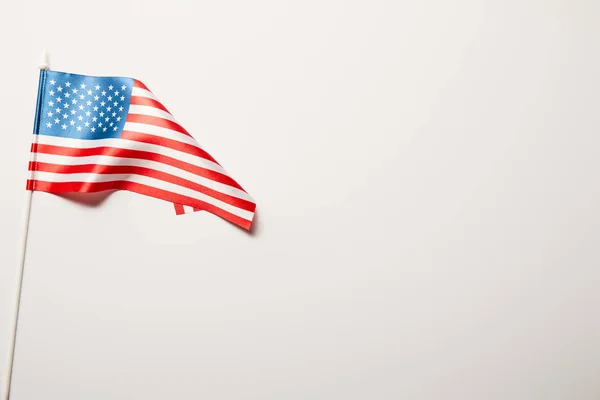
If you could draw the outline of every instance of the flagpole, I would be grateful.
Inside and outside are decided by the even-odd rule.
[[[17,276],[17,285],[14,306],[12,324],[12,334],[9,348],[7,368],[3,390],[2,400],[9,400],[11,386],[15,352],[19,314],[21,299],[27,242],[32,201],[33,190],[26,190],[26,196],[23,223],[23,227],[21,232]],[[45,77],[45,73],[49,68],[48,56],[45,49],[42,54],[39,66],[40,72],[40,79],[36,109],[36,115],[34,129],[34,140],[37,136],[38,124],[42,88],[43,80]]]

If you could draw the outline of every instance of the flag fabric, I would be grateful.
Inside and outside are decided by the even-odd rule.
[[[250,229],[256,206],[254,200],[196,140],[179,124],[168,110],[143,83],[135,79],[118,77],[96,77],[51,71],[42,71],[40,83],[34,140],[31,148],[32,156],[29,166],[30,174],[26,189],[54,193],[77,192],[96,192],[108,190],[125,190],[157,198],[174,204],[176,214],[205,210],[245,229]]]

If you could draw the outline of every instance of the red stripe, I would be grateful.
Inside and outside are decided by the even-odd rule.
[[[175,209],[176,215],[181,215],[185,213],[183,206],[183,205],[177,203],[173,203]]]
[[[139,114],[128,114],[126,122],[131,122],[151,125],[168,129],[179,132],[191,137],[191,136],[182,126],[177,123],[173,121],[158,117],[154,116],[145,115]]]
[[[36,163],[30,162],[29,166],[29,170],[65,174],[85,173],[106,174],[132,174],[150,177],[156,179],[191,189],[209,196],[246,211],[254,212],[256,205],[252,202],[225,194],[199,184],[171,174],[145,167],[121,165],[113,166],[97,164],[65,165],[37,162]]]
[[[140,81],[134,79],[134,83],[133,86],[135,87],[144,89],[149,91],[145,84],[144,84]]]
[[[171,202],[175,203],[188,205],[195,208],[200,208],[208,211],[226,220],[249,231],[252,222],[235,215],[217,207],[194,198],[177,194],[164,190],[137,183],[126,181],[94,182],[49,182],[36,180],[34,181],[28,181],[28,186],[34,190],[55,193],[78,192],[84,192],[88,193],[109,190],[126,190]]]
[[[102,155],[125,158],[132,158],[155,161],[182,169],[203,177],[243,190],[239,184],[230,177],[221,173],[197,166],[177,159],[156,153],[137,150],[133,150],[109,147],[81,148],[76,148],[39,144],[34,144],[32,150],[41,153],[52,154],[75,157],[93,156]]]
[[[136,132],[130,131],[123,131],[121,137],[123,139],[162,146],[165,147],[183,152],[200,157],[215,163],[215,164],[220,165],[209,153],[197,146],[190,144],[159,136]]]
[[[158,101],[150,98],[138,96],[132,96],[130,99],[130,104],[135,105],[139,105],[151,107],[163,110],[164,111],[170,113],[164,105]]]

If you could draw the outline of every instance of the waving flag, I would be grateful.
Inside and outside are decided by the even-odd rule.
[[[153,197],[173,203],[177,214],[205,210],[246,229],[250,229],[256,205],[250,196],[196,141],[174,118],[164,105],[139,80],[117,77],[96,77],[51,71],[42,71],[35,130],[27,189],[53,193],[76,192],[95,192],[109,190],[126,190]]]

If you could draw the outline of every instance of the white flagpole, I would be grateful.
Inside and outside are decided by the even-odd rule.
[[[27,189],[26,196],[26,202],[24,214],[23,225],[21,236],[18,263],[19,267],[17,273],[17,284],[12,323],[12,335],[9,348],[8,359],[3,391],[2,400],[9,400],[11,385],[16,343],[18,322],[24,269],[30,217],[33,191]],[[49,70],[48,56],[44,49],[39,66],[39,70]],[[40,103],[35,106],[40,107]],[[36,125],[37,128],[37,120]]]

